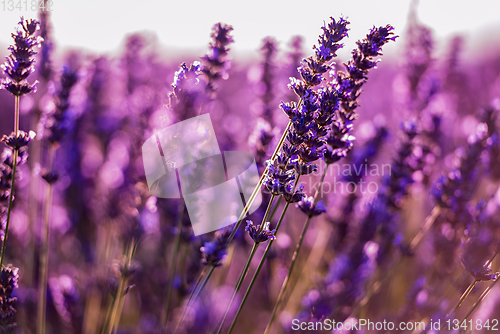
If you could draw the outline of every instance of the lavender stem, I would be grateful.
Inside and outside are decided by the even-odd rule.
[[[283,298],[289,282],[299,253],[306,233],[307,232],[312,215],[309,215],[306,220],[301,234],[292,258],[289,270],[287,275],[284,280],[277,300],[272,313],[271,318],[265,330],[265,334],[269,333],[273,322],[275,318],[277,311],[281,303]],[[327,164],[323,172],[318,189],[316,191],[314,197],[314,204],[316,204],[321,189],[329,167],[331,165]]]
[[[5,252],[9,226],[11,213],[12,209],[14,188],[15,184],[15,180],[18,155],[18,149],[14,149],[13,163],[12,172],[12,178],[10,192],[9,197],[7,217],[5,230],[2,248],[0,259],[0,267],[2,269]],[[14,127],[15,137],[17,138],[19,130],[19,108],[20,96],[15,96],[15,114]]]

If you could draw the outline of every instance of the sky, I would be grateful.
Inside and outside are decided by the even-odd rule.
[[[356,40],[363,37],[372,26],[392,24],[399,35],[404,33],[411,0],[355,0],[279,1],[267,0],[241,1],[220,0],[186,1],[161,1],[145,0],[139,1],[117,0],[54,0],[51,8],[55,39],[60,47],[78,47],[102,53],[116,51],[123,46],[124,37],[128,34],[139,31],[151,31],[157,34],[158,42],[163,46],[188,51],[205,50],[210,37],[210,30],[214,23],[221,22],[231,24],[234,28],[234,52],[241,54],[255,51],[265,36],[273,36],[284,46],[293,35],[303,35],[306,46],[312,46],[321,32],[320,27],[331,16],[336,18],[342,15],[351,22],[350,40],[346,44],[346,50],[350,50]],[[421,22],[434,29],[435,37],[440,41],[459,33],[465,35],[469,51],[477,49],[479,44],[500,44],[500,0],[455,1],[451,0],[419,0],[418,15]],[[9,11],[9,0],[5,0],[5,9],[0,2],[0,45],[10,44],[10,34],[22,14],[25,18],[36,17],[36,12],[16,9]],[[389,45],[388,51],[397,46]],[[16,4],[20,0],[11,0]],[[28,6],[33,1],[27,0]]]

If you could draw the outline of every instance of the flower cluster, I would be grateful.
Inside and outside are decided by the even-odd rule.
[[[16,327],[15,316],[16,311],[15,306],[17,299],[16,297],[13,297],[14,290],[18,288],[18,283],[19,277],[18,272],[18,268],[13,267],[9,266],[4,266],[1,268],[0,279],[0,328],[3,333],[12,333]]]
[[[287,186],[287,190],[283,193],[283,198],[289,203],[296,203],[302,201],[305,196],[306,198],[306,195],[304,191],[304,186],[300,183],[295,191],[293,191],[293,190],[295,183],[294,181]]]
[[[319,36],[318,45],[314,47],[315,55],[304,59],[301,65],[298,69],[301,79],[290,78],[289,88],[300,98],[300,102],[281,102],[280,107],[289,118],[291,123],[286,138],[286,142],[283,147],[275,162],[270,162],[269,169],[264,184],[273,194],[283,194],[294,179],[294,170],[300,175],[306,175],[315,171],[316,167],[312,162],[322,158],[329,126],[333,121],[338,105],[338,100],[336,91],[330,87],[313,89],[326,80],[323,75],[331,70],[332,65],[328,63],[342,46],[339,42],[347,35],[347,25],[350,23],[342,18],[336,21],[331,17],[331,22],[323,28],[323,34]]]
[[[8,76],[0,82],[0,89],[5,89],[15,96],[21,96],[29,93],[35,90],[36,82],[32,84],[27,83],[27,79],[34,70],[34,57],[35,53],[34,48],[40,45],[43,40],[41,37],[36,37],[35,34],[39,27],[40,23],[36,20],[24,20],[22,17],[19,23],[21,29],[12,34],[15,43],[9,47],[11,53],[6,59],[6,63],[2,65],[3,72]]]
[[[468,144],[460,157],[456,166],[446,175],[441,177],[435,184],[432,190],[432,194],[437,205],[449,209],[455,216],[452,221],[459,226],[465,226],[471,219],[467,206],[472,197],[476,182],[478,169],[477,168],[478,164],[481,160],[481,156],[485,148],[488,137],[488,129],[486,123],[480,123],[477,127],[476,132],[468,138]]]
[[[496,180],[500,179],[500,142],[499,131],[498,127],[496,123],[498,118],[498,111],[496,107],[492,105],[481,110],[480,115],[480,121],[486,124],[488,129],[488,133],[487,150],[489,154],[489,170],[491,177]]]
[[[206,76],[208,82],[205,88],[209,97],[213,98],[217,90],[215,82],[220,79],[227,79],[228,75],[227,73],[231,66],[231,62],[228,58],[228,54],[229,50],[228,46],[233,43],[233,39],[230,33],[233,29],[232,26],[221,23],[218,23],[213,26],[211,35],[212,41],[209,46],[209,51],[206,55],[202,57],[203,65],[201,69],[202,73]]]
[[[54,47],[54,43],[52,37],[52,29],[50,21],[50,11],[42,11],[39,13],[40,17],[40,37],[43,38],[43,42],[41,46],[40,58],[38,68],[37,70],[39,71],[42,78],[47,82],[51,80],[53,72],[52,67],[52,54]]]
[[[274,120],[274,107],[272,103],[274,96],[273,85],[274,87],[274,59],[277,52],[277,43],[274,38],[268,37],[263,40],[263,46],[261,47],[262,55],[264,59],[261,65],[262,69],[261,79],[257,86],[260,99],[260,116],[257,120],[257,124],[249,139],[249,144],[252,148],[258,167],[261,168],[265,165],[265,160],[271,143],[275,135]]]
[[[216,232],[213,241],[205,242],[204,246],[200,248],[202,255],[202,264],[211,266],[216,267],[222,265],[221,261],[224,259],[227,254],[227,249],[229,237],[232,231],[232,227],[230,226]]]
[[[9,147],[4,149],[0,157],[0,222],[4,228],[6,222],[8,205],[8,201],[12,191],[11,187],[12,183],[14,160],[14,151],[17,150],[17,156],[16,167],[26,162],[28,157],[28,143],[35,137],[35,133],[31,130],[28,134],[23,131],[19,131],[17,137],[14,132],[9,136],[4,135],[2,139]],[[2,231],[4,231],[3,227]]]
[[[382,206],[385,212],[380,220],[381,223],[379,232],[382,237],[379,244],[377,259],[380,266],[387,260],[394,243],[399,244],[401,251],[406,251],[405,246],[397,242],[397,234],[399,227],[397,216],[402,206],[402,201],[408,194],[409,186],[414,182],[413,177],[414,172],[422,169],[422,156],[415,153],[420,146],[417,143],[417,135],[421,132],[414,120],[409,120],[401,124],[402,136],[398,150],[391,164],[391,173],[383,181],[382,186],[376,199]]]
[[[252,133],[249,138],[249,145],[253,150],[253,156],[255,157],[257,165],[260,169],[265,164],[265,160],[271,143],[274,137],[273,129],[271,128],[271,124],[260,116],[257,120],[257,123]]]
[[[322,200],[321,200],[316,203],[315,202],[314,197],[310,196],[301,200],[297,205],[297,207],[309,217],[313,217],[321,214],[322,213],[326,212],[326,208],[324,205]]]
[[[29,133],[27,133],[23,131],[19,131],[18,133],[12,132],[10,136],[8,136],[4,135],[1,139],[2,143],[3,142],[12,149],[15,150],[25,150],[30,141],[36,136],[36,135],[34,131],[29,131]]]
[[[365,39],[356,42],[357,48],[352,51],[352,58],[348,62],[344,64],[347,72],[339,72],[337,75],[338,89],[341,101],[342,107],[347,114],[352,113],[358,106],[358,98],[361,93],[361,88],[366,81],[369,70],[376,67],[377,61],[373,58],[382,54],[381,51],[383,46],[390,41],[394,41],[398,36],[394,36],[393,27],[389,25],[384,27],[372,28],[370,32]]]
[[[201,83],[200,77],[202,74],[201,69],[201,65],[199,61],[195,61],[188,67],[185,63],[181,64],[179,70],[175,72],[174,81],[172,84],[173,89],[169,96],[169,106],[179,120],[190,118],[198,114],[201,107],[201,99],[203,96],[204,87]]]
[[[269,228],[270,222],[267,222],[263,224],[263,228],[261,225],[255,226],[252,221],[248,220],[247,221],[247,226],[245,227],[245,231],[247,231],[252,239],[256,244],[270,240],[274,240],[276,238],[274,234],[275,234],[276,230],[275,229],[271,230]]]
[[[326,163],[331,164],[337,162],[346,156],[348,152],[352,149],[355,137],[350,134],[353,128],[354,114],[348,114],[340,113],[338,119],[334,122],[333,122],[329,133],[326,140],[326,147],[323,156]]]
[[[292,183],[295,178],[294,170],[293,166],[289,163],[291,155],[281,152],[280,152],[274,162],[270,160],[267,161],[267,168],[268,172],[265,179],[264,184],[268,191],[273,195],[278,196],[286,192],[290,187]]]
[[[78,68],[69,65],[65,65],[62,70],[62,71],[56,93],[54,95],[54,102],[55,108],[52,112],[45,114],[42,121],[45,126],[45,130],[44,137],[48,139],[52,143],[57,143],[71,130],[72,124],[72,119],[70,113],[70,96],[73,89],[79,80],[78,73]]]

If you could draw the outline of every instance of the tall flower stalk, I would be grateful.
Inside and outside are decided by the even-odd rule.
[[[229,56],[229,45],[234,42],[231,34],[232,26],[221,23],[217,23],[212,28],[211,36],[212,40],[209,45],[209,50],[205,56],[201,57],[202,63],[196,61],[188,67],[186,64],[182,64],[180,68],[175,74],[174,81],[172,84],[173,90],[169,96],[170,101],[169,108],[176,118],[181,119],[185,119],[201,113],[204,106],[216,98],[219,88],[217,83],[220,79],[224,80],[228,78],[228,72],[231,66],[231,62]],[[182,198],[178,208],[177,233],[174,242],[174,246],[171,259],[168,286],[166,296],[161,317],[161,325],[163,329],[167,329],[167,324],[172,293],[180,245],[184,208],[185,206]],[[223,239],[218,234],[215,238],[219,241]],[[221,257],[216,264],[212,262],[212,265],[218,266]],[[192,291],[196,292],[198,283]],[[221,252],[225,251],[226,245],[224,243],[224,248]]]
[[[2,140],[12,149],[11,184],[9,191],[9,198],[6,216],[7,215],[0,258],[0,266],[2,266],[4,258],[14,196],[14,191],[16,171],[20,156],[25,154],[26,147],[30,140],[34,138],[34,132],[26,133],[19,130],[19,111],[20,97],[36,90],[35,83],[29,84],[27,80],[29,76],[34,70],[34,57],[36,53],[33,49],[40,45],[43,39],[34,35],[39,28],[39,22],[36,20],[25,20],[21,18],[18,31],[12,34],[15,43],[9,47],[10,55],[6,57],[6,61],[1,67],[4,73],[8,76],[0,81],[0,89],[5,89],[15,97],[14,123],[14,130],[10,136],[3,136]],[[22,148],[23,152],[19,153]]]
[[[33,131],[27,133],[19,129],[20,97],[36,90],[35,83],[29,84],[27,79],[34,70],[34,57],[36,53],[33,49],[40,45],[43,39],[35,35],[40,23],[35,20],[25,20],[21,18],[17,32],[12,34],[15,43],[9,47],[10,55],[6,57],[6,62],[1,67],[6,77],[0,81],[0,89],[5,89],[15,97],[14,123],[14,130],[10,136],[4,135],[1,140],[8,146],[4,151],[0,168],[1,199],[8,199],[7,209],[0,205],[0,222],[5,223],[0,260],[0,285],[2,305],[0,315],[1,320],[0,327],[4,333],[12,333],[16,326],[14,316],[16,311],[14,305],[16,298],[12,298],[12,293],[18,286],[18,268],[3,265],[6,249],[6,245],[13,206],[17,166],[27,161],[27,144],[36,136]]]
[[[63,71],[60,77],[60,82],[54,97],[55,109],[49,113],[44,114],[41,121],[45,128],[43,137],[47,139],[48,143],[48,156],[46,170],[41,176],[47,183],[44,207],[42,240],[41,244],[40,265],[40,277],[38,293],[37,326],[37,333],[41,334],[45,333],[46,327],[46,305],[50,235],[50,226],[52,203],[52,199],[53,185],[59,180],[59,174],[53,170],[54,166],[54,157],[59,144],[67,132],[70,130],[72,121],[69,113],[71,104],[69,100],[72,89],[78,81],[78,69],[68,65],[63,67]]]
[[[325,139],[326,147],[323,156],[326,165],[317,190],[314,196],[299,202],[298,206],[307,216],[304,226],[292,258],[288,273],[284,280],[268,325],[265,333],[269,333],[273,322],[291,278],[292,273],[305,236],[312,218],[326,211],[318,197],[321,190],[330,165],[345,157],[351,149],[354,138],[350,133],[353,127],[352,123],[355,118],[355,110],[358,106],[358,98],[361,92],[361,88],[367,79],[368,71],[377,65],[373,58],[381,54],[382,46],[391,40],[395,40],[391,25],[371,30],[365,39],[357,42],[358,48],[352,51],[353,58],[345,64],[347,72],[339,72],[332,88],[337,92],[337,98],[341,108],[336,112],[334,120],[330,126],[328,135]],[[336,103],[332,105],[331,100],[322,95],[320,116],[326,117],[328,114],[324,112],[330,102],[329,108],[335,109]]]

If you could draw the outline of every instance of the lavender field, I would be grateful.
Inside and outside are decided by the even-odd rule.
[[[349,13],[327,12],[315,26],[318,36],[310,46],[299,30],[286,42],[271,36],[259,36],[261,45],[250,54],[237,53],[237,25],[214,21],[211,30],[196,32],[207,38],[199,54],[191,49],[171,51],[150,32],[128,33],[116,52],[95,52],[79,47],[61,47],[54,35],[58,28],[46,6],[52,1],[41,2],[44,6],[22,16],[16,30],[0,31],[2,41],[12,37],[0,52],[5,58],[0,75],[0,217],[2,234],[0,261],[0,333],[67,334],[164,333],[194,334],[387,333],[495,333],[500,330],[500,286],[495,285],[500,275],[500,106],[500,48],[494,43],[472,51],[466,35],[436,39],[436,31],[418,17],[418,1],[411,1],[405,26],[396,26],[390,21],[365,31],[363,39],[352,39]],[[210,218],[201,203],[193,204],[182,180],[183,173],[198,180],[187,188],[205,189],[215,173],[210,162],[192,162],[190,169],[171,161],[158,136],[165,129],[199,119],[209,119],[226,166],[222,183],[230,179],[229,151],[250,152],[258,169],[254,187],[246,194],[239,179],[235,201],[244,203],[233,215],[219,222],[207,233],[196,233],[224,208],[215,206],[216,199],[230,207],[223,190],[214,191]],[[145,142],[158,143],[160,167],[181,177],[172,183],[179,196],[168,196],[164,181],[150,182]],[[192,128],[185,136],[194,139],[199,128]]]

